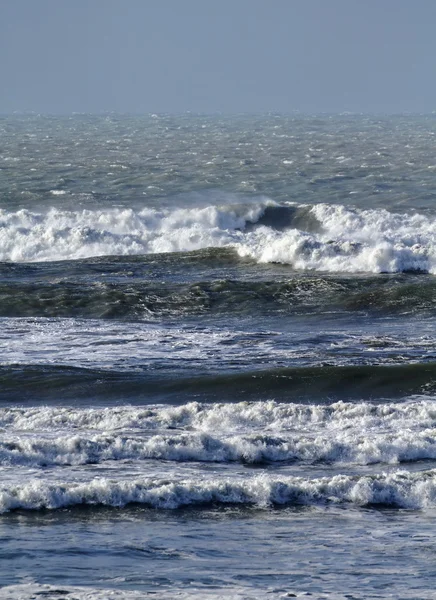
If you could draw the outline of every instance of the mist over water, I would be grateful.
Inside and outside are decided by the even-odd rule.
[[[436,366],[435,321],[436,221],[434,184],[436,119],[432,116],[214,116],[30,116],[2,117],[0,156],[0,516],[0,598],[139,598],[152,593],[154,598],[280,598],[309,594],[318,598],[434,598],[432,558],[435,541],[430,525],[436,506]]]

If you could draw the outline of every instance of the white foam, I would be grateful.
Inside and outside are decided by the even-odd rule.
[[[0,588],[0,600],[28,600],[41,597],[47,600],[59,600],[60,597],[66,600],[143,600],[145,593],[138,591],[134,591],[111,589],[100,589],[82,586],[68,586],[60,585],[56,586],[47,584],[28,583],[13,585]]]
[[[137,211],[130,209],[114,209],[67,211],[53,208],[46,213],[37,213],[26,210],[14,212],[0,210],[0,261],[37,261],[75,259],[101,255],[126,255],[197,250],[210,247],[232,247],[242,256],[249,256],[260,262],[276,262],[290,264],[298,269],[324,271],[351,272],[395,272],[409,270],[436,273],[436,217],[419,214],[395,214],[382,209],[366,210],[349,208],[339,205],[318,204],[309,209],[309,214],[320,223],[320,230],[316,232],[297,229],[277,230],[268,226],[247,229],[247,223],[257,223],[267,206],[274,206],[275,202],[264,200],[251,205],[218,206],[158,210],[149,208]]]
[[[194,325],[160,324],[145,322],[134,322],[88,319],[31,317],[0,317],[0,365],[59,365],[75,367],[108,369],[123,372],[138,370],[144,372],[145,365],[151,369],[156,364],[161,368],[185,368],[190,360],[190,376],[194,365],[199,368],[210,368],[213,363],[221,367],[227,362],[232,369],[235,363],[246,364],[253,360],[253,365],[272,363],[276,360],[319,362],[319,350],[293,336],[293,348],[283,347],[276,342],[279,335],[285,338],[287,334],[274,331],[244,331],[233,328],[204,327],[200,328]]]
[[[114,481],[106,478],[95,478],[87,482],[49,482],[36,479],[28,480],[20,485],[4,484],[0,486],[0,513],[18,509],[29,510],[54,509],[70,506],[95,505],[123,507],[133,502],[160,509],[175,509],[182,506],[212,504],[235,504],[267,508],[273,505],[306,505],[323,503],[350,503],[360,506],[378,504],[413,509],[423,509],[436,506],[436,470],[414,473],[398,470],[393,472],[376,475],[338,475],[313,479],[298,477],[278,477],[264,474],[235,479],[225,478],[197,477],[193,479],[170,479],[146,478]]]
[[[129,460],[134,461],[152,459],[169,461],[232,462],[256,463],[286,461],[345,463],[364,465],[376,463],[394,463],[429,459],[436,460],[436,433],[433,429],[391,432],[369,431],[362,432],[356,427],[343,431],[331,429],[326,431],[316,428],[314,432],[302,433],[297,432],[275,435],[261,433],[225,436],[202,433],[185,433],[148,435],[90,435],[79,433],[59,437],[29,436],[4,436],[0,442],[0,465],[48,466],[98,464],[106,461]]]
[[[35,213],[28,210],[20,210],[13,213],[0,209],[0,261],[38,261],[76,259],[102,255],[128,255],[167,252],[189,251],[210,247],[232,246],[241,236],[240,229],[244,228],[247,221],[256,221],[264,209],[265,203],[251,206],[220,207],[210,206],[205,208],[166,210],[145,209],[138,211],[130,209],[117,209],[66,211],[52,208],[46,213]]]
[[[257,583],[255,587],[244,584],[239,585],[227,584],[219,589],[215,583],[209,587],[205,585],[198,586],[193,581],[183,589],[178,585],[168,588],[160,584],[159,589],[153,588],[151,597],[155,600],[167,600],[175,598],[179,600],[264,600],[268,598],[276,600],[285,600],[291,598],[302,598],[306,600],[350,600],[350,594],[346,592],[335,592],[323,591],[315,595],[311,592],[292,590],[274,587],[265,587]],[[27,600],[41,598],[48,600],[144,600],[149,594],[145,591],[107,588],[103,589],[82,586],[54,585],[33,583],[17,584],[0,588],[0,600]],[[400,592],[402,600],[416,600],[418,595],[420,600],[434,600],[435,596],[433,589],[420,587],[418,592],[414,589],[409,590],[402,587]],[[365,596],[353,592],[352,599],[361,600],[370,598],[380,600],[388,598],[392,599],[392,589],[389,587],[388,595],[382,594],[378,588],[376,597],[372,593],[364,592]]]
[[[0,444],[0,465],[44,466],[82,465],[124,460],[139,461],[147,460],[256,463],[284,461],[322,462],[365,465],[377,463],[395,464],[399,462],[436,459],[436,400],[416,397],[401,403],[356,403],[338,402],[328,405],[284,404],[273,401],[214,404],[191,402],[181,406],[128,406],[82,409],[71,407],[6,407],[0,409],[0,426],[3,435]]]
[[[75,367],[97,367],[123,370],[132,368],[135,364],[142,368],[145,363],[150,364],[157,361],[165,361],[172,367],[178,359],[204,361],[208,349],[225,359],[229,354],[240,355],[247,349],[232,346],[230,349],[220,342],[234,339],[238,334],[248,336],[242,332],[212,328],[199,330],[195,327],[160,326],[148,323],[130,323],[99,320],[82,320],[66,318],[49,319],[48,318],[0,318],[0,322],[3,338],[0,342],[0,348],[3,352],[0,364],[60,364]],[[265,353],[272,345],[261,340],[259,344]],[[126,362],[126,353],[130,360]]]
[[[361,210],[324,204],[319,204],[312,207],[311,212],[322,225],[322,230],[318,233],[310,233],[294,229],[280,233],[264,226],[248,234],[238,249],[241,256],[250,256],[261,262],[274,262],[292,264],[296,269],[337,272],[388,272],[415,271],[436,272],[436,218],[422,215],[393,214],[385,210]]]
[[[430,429],[435,426],[436,418],[436,400],[426,397],[416,397],[405,402],[376,404],[364,402],[355,403],[339,401],[328,405],[279,403],[272,400],[260,402],[218,403],[211,404],[192,402],[179,406],[125,406],[105,408],[43,407],[0,407],[0,427],[5,432],[65,432],[84,431],[117,432],[121,430],[140,430],[172,429],[228,434],[255,431],[278,433],[289,431],[305,432],[324,431],[331,429],[335,431],[355,429],[364,432],[374,431],[381,432]]]
[[[225,404],[204,404],[193,402],[180,406],[135,407],[131,406],[100,409],[47,408],[4,408],[0,410],[0,425],[4,433],[0,449],[0,461],[4,464],[82,464],[123,459],[159,459],[181,461],[233,461],[254,462],[291,460],[341,462],[361,464],[386,463],[436,458],[436,401],[429,399],[418,399],[398,404],[382,404],[338,402],[328,405],[282,404],[272,401]]]
[[[41,597],[45,600],[96,600],[143,600],[150,595],[147,591],[106,588],[94,588],[87,586],[54,585],[33,583],[26,583],[16,585],[6,586],[0,589],[0,600],[27,600]],[[209,587],[205,585],[196,586],[192,581],[190,585],[184,584],[184,590],[179,584],[168,588],[160,584],[159,589],[153,588],[150,596],[155,600],[167,600],[171,598],[176,598],[180,600],[265,600],[266,596],[274,598],[278,600],[291,597],[307,597],[306,592],[284,592],[275,588],[256,587],[244,585],[227,585],[220,589],[214,584]],[[347,595],[323,593],[323,599],[328,600],[346,600]],[[423,600],[428,596],[422,596]]]

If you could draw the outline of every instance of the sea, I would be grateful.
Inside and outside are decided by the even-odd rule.
[[[186,115],[12,115],[0,117],[0,598],[4,600],[136,600],[140,599],[271,600],[288,598],[425,600],[436,598],[436,115]]]

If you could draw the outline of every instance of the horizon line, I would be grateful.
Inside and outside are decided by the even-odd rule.
[[[430,111],[350,111],[346,110],[338,111],[302,111],[297,109],[289,111],[277,111],[273,110],[257,111],[249,111],[245,112],[239,111],[195,111],[191,110],[179,111],[118,111],[112,110],[90,111],[77,111],[59,112],[28,110],[0,111],[0,117],[34,116],[37,117],[64,117],[87,116],[106,117],[110,116],[133,117],[146,117],[153,118],[176,117],[250,117],[262,116],[263,117],[324,117],[378,117],[382,116],[386,117],[411,116],[436,116],[436,110]]]

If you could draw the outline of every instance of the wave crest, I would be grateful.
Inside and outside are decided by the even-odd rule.
[[[379,209],[363,210],[338,205],[318,204],[313,206],[279,205],[266,199],[259,203],[159,210],[148,208],[136,211],[132,209],[114,209],[67,211],[53,208],[44,214],[23,210],[15,212],[0,211],[0,260],[25,262],[76,259],[102,255],[131,255],[191,251],[214,247],[232,247],[242,257],[249,257],[259,262],[274,262],[292,265],[294,269],[334,272],[436,272],[436,218],[420,214],[401,214]]]

